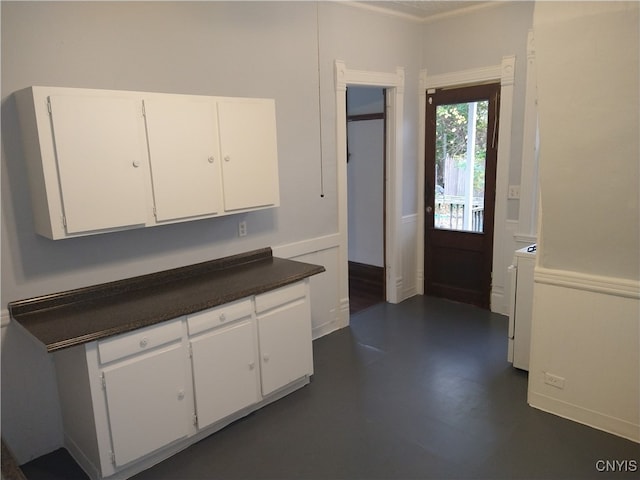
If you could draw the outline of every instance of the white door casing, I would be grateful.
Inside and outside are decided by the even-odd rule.
[[[346,117],[346,90],[348,85],[373,86],[387,88],[386,103],[387,117],[385,163],[385,201],[386,207],[385,242],[386,302],[397,303],[403,299],[402,276],[401,224],[403,153],[403,125],[404,69],[398,66],[393,73],[354,70],[348,69],[344,61],[335,60],[336,119],[336,144],[338,203],[338,226],[340,239],[339,268],[339,286],[340,298],[348,298],[348,203],[346,143],[347,122]],[[348,317],[348,306],[341,313]],[[348,325],[348,319],[343,324]]]

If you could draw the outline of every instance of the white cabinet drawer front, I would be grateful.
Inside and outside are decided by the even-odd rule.
[[[242,300],[227,304],[190,315],[187,320],[189,335],[194,335],[210,329],[218,327],[243,318],[251,316],[253,309],[251,300],[247,298]]]
[[[307,296],[306,295],[306,282],[300,282],[263,294],[257,295],[255,299],[256,305],[256,312],[260,313],[265,311]]]
[[[181,320],[175,320],[140,329],[124,334],[104,340],[98,342],[98,349],[100,361],[103,364],[134,354],[143,352],[174,341],[180,340],[182,336]]]

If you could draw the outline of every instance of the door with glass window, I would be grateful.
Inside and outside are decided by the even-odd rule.
[[[490,308],[494,216],[498,134],[499,84],[486,84],[468,87],[428,90],[426,103],[425,194],[425,286],[425,294]]]

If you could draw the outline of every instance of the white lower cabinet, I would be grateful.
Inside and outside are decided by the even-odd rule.
[[[313,373],[308,279],[280,289],[120,335],[62,350],[54,354],[64,428],[66,448],[91,478],[127,478],[159,462],[252,411],[306,384]]]
[[[310,318],[310,306],[307,300],[307,292],[305,283],[299,283],[257,296],[256,303],[261,361],[261,376],[262,394],[266,396],[285,386],[296,379],[313,373],[311,342],[311,323],[304,320]]]
[[[190,431],[188,420],[192,412],[192,407],[184,392],[189,380],[186,374],[184,353],[180,343],[132,361],[105,368],[103,372],[105,392],[113,450],[113,460],[117,468],[188,435]]]
[[[259,402],[260,398],[258,389],[257,342],[255,332],[255,321],[253,317],[253,306],[251,300],[243,300],[232,305],[213,309],[190,316],[188,319],[198,428],[202,429],[242,409]]]

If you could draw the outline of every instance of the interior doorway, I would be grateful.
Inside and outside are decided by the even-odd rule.
[[[347,137],[348,243],[349,308],[351,314],[355,313],[385,300],[385,221],[386,123],[386,112],[385,89],[380,87],[348,86],[346,98]]]
[[[500,84],[494,83],[467,87],[434,89],[427,92],[425,146],[425,202],[424,293],[477,305],[489,310],[492,282],[494,217],[495,211]]]

